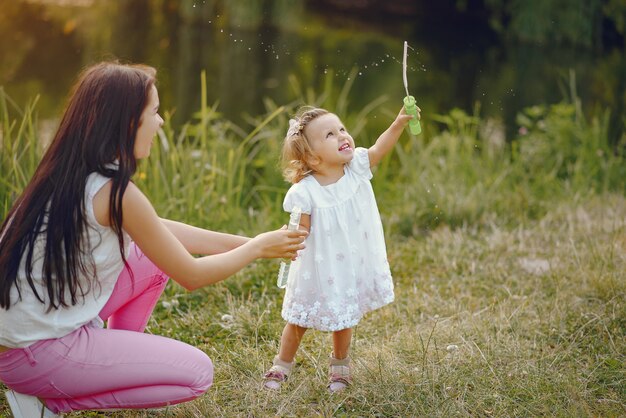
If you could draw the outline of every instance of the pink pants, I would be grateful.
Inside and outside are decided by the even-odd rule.
[[[108,320],[107,329],[86,325],[61,338],[40,341],[25,348],[10,350],[0,354],[0,381],[17,392],[36,396],[44,400],[47,407],[56,413],[93,409],[148,408],[170,405],[194,399],[204,393],[212,384],[213,366],[209,357],[202,351],[192,346],[169,338],[143,333],[153,309],[166,285],[168,278],[133,244],[128,261],[134,275],[134,281],[126,268],[120,275],[112,295],[100,313],[101,319]]]

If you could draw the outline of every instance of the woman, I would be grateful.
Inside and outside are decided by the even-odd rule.
[[[8,387],[7,398],[15,416],[34,416],[89,409],[148,408],[180,403],[200,396],[212,384],[213,366],[206,353],[179,341],[142,333],[169,276],[190,291],[224,280],[258,258],[292,258],[303,247],[304,232],[281,230],[261,234],[252,239],[210,231],[159,218],[149,200],[130,180],[140,159],[148,157],[154,136],[164,121],[158,113],[159,101],[153,67],[100,63],[86,70],[77,83],[57,132],[28,186],[12,207],[0,230],[0,380]],[[195,259],[190,253],[206,255]]]

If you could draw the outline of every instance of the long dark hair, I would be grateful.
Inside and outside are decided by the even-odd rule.
[[[19,301],[22,296],[17,277],[21,261],[25,262],[26,280],[40,302],[45,303],[45,295],[40,295],[35,288],[32,271],[35,243],[39,239],[45,239],[42,274],[50,310],[76,304],[91,289],[82,287],[79,277],[96,273],[89,249],[81,239],[87,227],[84,199],[87,176],[94,171],[112,179],[112,188],[109,202],[110,224],[117,235],[123,263],[127,265],[124,252],[122,197],[136,168],[134,146],[141,115],[155,81],[156,71],[152,67],[103,62],[88,68],[83,72],[74,87],[57,132],[25,190],[14,203],[0,229],[0,308],[9,309],[11,305],[11,286],[17,286]]]

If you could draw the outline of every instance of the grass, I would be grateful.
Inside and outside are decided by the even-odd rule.
[[[184,292],[171,283],[149,326],[149,332],[183,340],[198,346],[212,357],[216,366],[215,384],[203,398],[156,416],[189,417],[228,416],[564,416],[623,416],[626,412],[626,280],[626,198],[606,195],[578,204],[558,205],[541,218],[510,229],[493,225],[484,228],[439,226],[426,237],[391,240],[388,248],[396,285],[396,302],[370,314],[356,328],[352,351],[356,384],[343,394],[330,396],[325,390],[330,334],[313,331],[306,335],[297,359],[297,368],[285,390],[276,395],[260,389],[261,376],[275,354],[283,322],[280,317],[282,294],[273,284],[277,263],[261,261],[222,284],[193,293]],[[128,411],[112,415],[119,417],[152,415]],[[100,416],[95,413],[75,413],[70,416]],[[531,261],[546,261],[539,270]]]
[[[606,132],[608,114],[585,118],[575,97],[568,103],[528,108],[518,116],[520,135],[506,142],[494,122],[481,117],[479,108],[471,115],[456,109],[444,115],[423,115],[424,135],[402,138],[394,153],[376,169],[374,184],[387,236],[388,252],[396,287],[396,302],[367,316],[355,330],[352,351],[356,384],[342,394],[330,396],[325,389],[330,335],[314,331],[305,335],[294,376],[279,395],[260,390],[261,377],[276,352],[283,322],[280,316],[282,293],[274,284],[278,261],[260,260],[225,282],[190,294],[171,282],[149,323],[148,332],[182,340],[207,351],[216,365],[215,385],[201,399],[159,413],[125,411],[108,415],[120,417],[149,416],[193,417],[224,416],[626,416],[626,166],[622,152],[609,147]],[[135,179],[162,215],[218,230],[251,235],[286,222],[280,203],[287,188],[276,167],[281,139],[296,103],[279,106],[267,101],[267,114],[249,119],[249,128],[232,125],[204,100],[197,116],[179,129],[166,124],[150,159],[141,164]],[[37,128],[36,101],[21,109],[0,91],[0,212],[3,216],[34,170],[44,141]],[[337,110],[361,145],[370,145],[398,109],[384,110],[382,97],[357,111],[349,112],[349,84],[336,91],[330,86],[320,95],[302,91],[307,102]],[[104,416],[96,411],[70,414],[77,417]],[[1,399],[0,414],[9,415],[5,399]]]

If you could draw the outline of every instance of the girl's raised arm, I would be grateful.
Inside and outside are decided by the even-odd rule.
[[[408,122],[412,117],[411,115],[407,115],[403,106],[399,113],[388,129],[381,134],[374,145],[368,149],[368,155],[370,162],[370,166],[373,167],[378,164],[387,153],[390,152],[398,140]],[[418,119],[420,109],[418,107]]]

